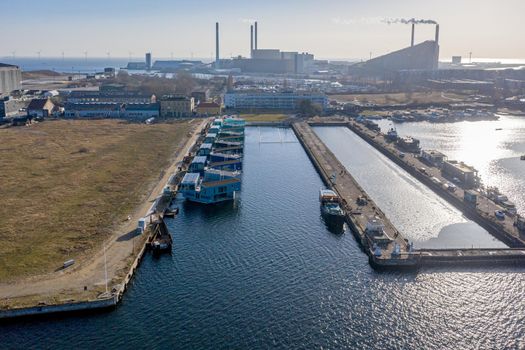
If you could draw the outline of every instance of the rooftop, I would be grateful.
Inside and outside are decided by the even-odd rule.
[[[200,174],[198,173],[187,173],[184,177],[181,183],[184,184],[193,184],[197,182],[200,178]]]
[[[65,106],[65,110],[116,110],[120,109],[121,105],[122,104],[116,103],[67,103]]]
[[[48,101],[48,99],[33,99],[29,104],[27,108],[27,110],[39,110],[43,109]]]
[[[207,157],[205,156],[198,156],[194,157],[194,158],[192,162],[192,164],[203,163],[203,164],[206,163],[207,159]]]
[[[161,99],[161,101],[190,101],[192,98],[184,96],[164,95]]]

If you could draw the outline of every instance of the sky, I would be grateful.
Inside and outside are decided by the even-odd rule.
[[[478,58],[525,58],[525,0],[268,0],[6,0],[0,0],[0,56],[36,57],[39,50],[43,57],[60,57],[63,51],[66,57],[83,57],[86,51],[90,57],[119,57],[142,58],[145,51],[151,51],[154,57],[188,57],[209,58],[214,56],[215,22],[219,20],[221,28],[221,58],[228,58],[232,56],[249,54],[249,25],[257,19],[259,28],[259,48],[277,48],[288,51],[311,52],[318,58],[341,59],[367,59],[369,55],[376,56],[407,46],[410,42],[410,26],[402,24],[387,24],[382,21],[386,18],[408,18],[431,19],[440,23],[441,60],[456,55],[467,57],[469,53]],[[434,39],[434,25],[418,25],[416,29],[416,42]]]

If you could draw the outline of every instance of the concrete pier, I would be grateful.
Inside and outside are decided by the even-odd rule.
[[[369,256],[371,264],[378,267],[395,266],[415,266],[417,261],[410,249],[407,242],[379,208],[328,148],[319,138],[306,122],[300,122],[292,125],[294,131],[326,185],[341,197],[347,216],[347,222],[355,236],[362,245],[365,251]],[[378,236],[367,233],[367,224],[374,220],[383,224],[383,235]],[[375,248],[379,247],[381,252],[380,256]],[[397,245],[400,252],[394,252]]]
[[[464,204],[457,194],[455,195],[434,183],[429,176],[419,172],[417,166],[410,162],[418,161],[413,155],[400,159],[398,150],[382,147],[384,139],[380,135],[345,120],[330,120],[293,124],[293,128],[297,136],[326,185],[335,191],[346,201],[347,221],[357,239],[362,245],[369,258],[371,265],[377,268],[399,268],[429,266],[502,265],[516,265],[525,266],[525,249],[518,232],[509,232],[505,230],[506,225],[497,225],[476,209]],[[348,172],[341,173],[344,168],[334,155],[315,134],[310,125],[319,126],[335,126],[348,127],[397,164],[459,209],[468,217],[474,220],[497,238],[508,244],[512,248],[504,249],[421,249],[410,251],[406,241],[364,191]],[[369,218],[377,216],[384,223],[386,236],[392,240],[388,244],[380,256],[376,256],[372,247],[373,242],[366,233],[366,224]],[[360,196],[368,197],[368,204],[364,206],[358,206],[355,200]],[[400,254],[392,256],[393,248],[397,243],[400,247]]]
[[[458,209],[467,217],[477,223],[488,231],[492,235],[512,248],[525,248],[525,238],[514,225],[513,219],[506,216],[504,220],[497,220],[494,215],[494,211],[501,208],[495,203],[480,193],[477,192],[478,202],[476,207],[464,201],[464,190],[459,187],[453,192],[446,190],[443,185],[450,181],[443,177],[439,169],[421,161],[416,155],[408,153],[404,153],[404,157],[400,157],[401,151],[397,149],[395,145],[386,141],[382,134],[373,131],[366,128],[354,121],[338,124],[347,127],[388,158],[428,187],[445,200]],[[440,183],[436,183],[435,179],[439,179]],[[425,167],[425,172],[420,171]]]

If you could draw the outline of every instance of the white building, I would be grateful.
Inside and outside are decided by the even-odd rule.
[[[274,110],[293,110],[297,109],[301,101],[307,100],[320,106],[323,110],[327,108],[328,102],[326,95],[320,93],[300,92],[242,92],[230,92],[225,95],[225,108],[249,110],[253,109]]]

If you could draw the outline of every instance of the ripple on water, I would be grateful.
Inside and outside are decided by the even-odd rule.
[[[41,321],[31,321],[0,327],[1,348],[105,349],[127,348],[210,349],[326,348],[331,349],[376,349],[380,348],[433,349],[523,348],[525,304],[522,300],[525,293],[525,276],[520,269],[426,269],[417,273],[381,273],[373,271],[351,234],[335,235],[328,231],[319,214],[318,193],[321,181],[299,144],[257,144],[257,129],[248,128],[243,190],[238,204],[210,208],[182,205],[180,215],[167,223],[175,240],[173,254],[155,259],[147,254],[119,309],[107,314]],[[275,129],[265,129],[270,137]]]

